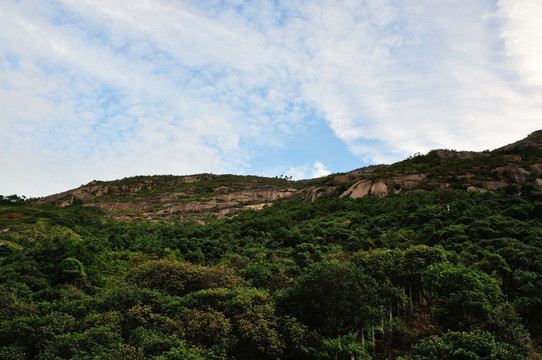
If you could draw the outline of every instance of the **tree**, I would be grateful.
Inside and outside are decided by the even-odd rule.
[[[366,350],[359,342],[356,334],[349,333],[334,339],[324,339],[322,346],[322,353],[316,355],[319,357],[324,357],[331,360],[347,359],[348,360],[356,359],[361,360],[371,359]]]
[[[59,265],[59,280],[63,282],[68,282],[77,283],[81,284],[85,282],[87,277],[83,266],[80,261],[72,257],[68,257],[62,261]]]
[[[267,292],[259,290],[240,287],[236,289],[219,288],[202,290],[188,294],[179,305],[182,308],[188,305],[192,310],[182,310],[185,314],[190,330],[186,333],[193,337],[193,341],[199,341],[204,344],[210,344],[211,340],[204,335],[200,340],[196,340],[195,329],[199,329],[196,324],[202,324],[209,320],[211,334],[214,330],[218,341],[217,345],[224,345],[228,350],[227,358],[235,358],[239,360],[258,359],[272,360],[281,358],[283,345],[278,330],[277,318],[275,314],[275,306]],[[217,322],[221,322],[226,326],[231,325],[231,331],[226,334],[217,328]],[[212,324],[209,316],[215,312],[218,316]],[[224,338],[228,337],[228,344],[223,344]],[[177,309],[173,308],[169,311],[176,313]],[[224,314],[224,319],[219,314]]]
[[[224,267],[218,267],[210,268],[179,261],[168,259],[167,260],[149,261],[140,266],[137,270],[127,276],[128,281],[143,287],[164,291],[169,294],[181,296],[191,292],[197,291],[202,289],[219,287],[234,288],[240,284],[241,280],[232,270]]]
[[[424,287],[428,290],[435,306],[432,315],[433,320],[440,328],[454,330],[468,330],[475,326],[487,321],[495,306],[501,303],[503,296],[497,282],[486,274],[480,271],[461,266],[454,266],[447,263],[440,263],[429,267],[423,278]]]
[[[354,312],[358,309],[357,305],[366,297],[355,278],[359,275],[352,263],[334,260],[318,263],[309,268],[305,274],[285,293],[281,300],[282,305],[286,311],[311,328],[320,330],[325,337],[336,338],[339,334],[356,330],[355,317]]]
[[[184,338],[193,344],[211,351],[213,359],[226,359],[227,355],[231,348],[235,343],[232,332],[232,328],[231,321],[221,312],[211,309],[207,310],[189,309],[185,309],[181,315],[181,320],[184,333]]]
[[[412,355],[402,359],[423,360],[433,360],[437,359],[456,360],[526,360],[527,358],[523,356],[512,346],[508,344],[496,342],[494,336],[490,333],[485,331],[476,330],[472,332],[455,332],[451,331],[446,333],[441,336],[432,336],[423,340],[412,348]]]

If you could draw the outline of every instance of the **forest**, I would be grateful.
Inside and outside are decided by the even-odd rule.
[[[361,199],[323,197],[312,203],[299,198],[284,199],[259,211],[246,210],[231,218],[201,224],[191,220],[154,222],[113,220],[102,209],[77,204],[64,208],[48,205],[36,206],[15,196],[0,199],[0,359],[258,359],[538,359],[542,342],[542,200],[512,185],[494,192],[481,193],[458,190],[411,192],[382,198],[368,197]]]

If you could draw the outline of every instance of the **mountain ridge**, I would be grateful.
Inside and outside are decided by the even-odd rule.
[[[111,217],[127,220],[155,220],[176,218],[180,219],[189,218],[201,221],[232,216],[243,210],[250,209],[259,210],[277,200],[297,196],[312,202],[321,197],[329,196],[359,198],[370,196],[382,197],[412,191],[421,191],[459,189],[480,192],[495,191],[509,187],[508,191],[528,191],[535,196],[540,196],[542,189],[542,130],[537,130],[521,140],[490,151],[477,152],[442,149],[432,150],[423,155],[419,154],[389,165],[373,165],[342,173],[333,174],[321,178],[292,181],[285,177],[270,178],[255,176],[202,174],[182,176],[167,175],[137,176],[111,181],[92,181],[75,189],[37,199],[35,205],[50,204],[62,207],[77,205],[96,206],[108,211]]]

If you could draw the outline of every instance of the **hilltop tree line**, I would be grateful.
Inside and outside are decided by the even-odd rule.
[[[281,201],[259,211],[245,211],[230,219],[215,221],[202,225],[192,221],[151,223],[113,220],[101,209],[78,205],[63,209],[50,206],[33,207],[26,201],[1,201],[0,208],[0,359],[302,359],[528,359],[538,354],[542,339],[542,203],[530,196],[520,196],[504,189],[495,193],[470,193],[458,190],[411,193],[383,198],[346,199],[322,198],[312,204],[295,198]]]

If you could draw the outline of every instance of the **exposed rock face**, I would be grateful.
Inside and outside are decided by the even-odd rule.
[[[353,172],[342,175],[338,175],[334,176],[333,180],[335,184],[339,185],[346,184],[351,184],[357,180],[359,179],[359,174],[357,174]]]
[[[86,204],[86,206],[96,206],[104,209],[108,211],[123,211],[127,210],[142,211],[146,210],[150,205],[146,203],[119,202],[100,202],[96,203]]]
[[[507,184],[506,182],[502,181],[485,181],[481,183],[483,185],[485,189],[491,190],[493,191],[506,186]]]
[[[372,195],[380,198],[384,197],[388,195],[388,187],[384,181],[383,179],[379,179],[375,181],[374,181],[371,187],[370,191]]]
[[[516,162],[521,161],[521,156],[517,155],[503,155],[504,160],[505,160],[509,162]]]
[[[335,186],[330,186],[326,185],[324,186],[312,187],[308,189],[308,191],[306,197],[305,196],[306,201],[309,201],[313,203],[319,198],[323,197],[328,196],[336,190],[338,188]]]
[[[473,186],[469,186],[467,189],[468,192],[477,192],[484,193],[488,191],[487,189],[483,188],[481,188]]]
[[[536,187],[537,185],[537,190],[542,191],[542,178],[537,178],[535,181]]]
[[[273,201],[281,198],[288,197],[296,193],[298,191],[295,189],[286,189],[284,190],[250,190],[240,191],[232,193],[225,195],[219,195],[214,198],[219,202],[243,202],[264,200],[267,201]]]
[[[521,184],[525,182],[527,178],[530,173],[524,169],[523,168],[508,166],[506,167],[498,167],[493,170],[495,172],[501,177],[504,178],[508,178],[512,179],[515,183]]]
[[[107,184],[99,184],[95,181],[74,190],[39,199],[36,204],[52,203],[61,207],[70,206],[77,202],[83,202],[85,206],[95,206],[116,213],[111,216],[122,220],[128,217],[159,218],[183,217],[187,216],[192,217],[199,214],[212,213],[219,217],[230,216],[244,209],[261,209],[278,199],[289,197],[297,194],[298,190],[294,189],[262,184],[239,177],[233,180],[229,179],[231,186],[218,185],[210,188],[210,184],[218,182],[219,177],[206,174],[200,176],[172,177],[166,181],[162,179],[158,181],[146,180],[129,184],[112,182]],[[167,191],[168,188],[178,189],[182,188],[186,191]],[[213,192],[209,195],[202,195],[202,192]],[[199,187],[191,187],[197,183]]]
[[[216,212],[225,215],[237,212],[244,209],[254,209],[258,210],[268,205],[273,201],[283,198],[289,197],[298,192],[294,189],[288,189],[286,190],[240,191],[224,195],[219,195],[210,197],[204,201],[176,202],[172,203],[163,203],[164,209],[159,211],[159,215],[169,215],[171,216],[197,212]]]
[[[370,190],[372,185],[372,181],[370,180],[363,180],[358,182],[353,185],[346,191],[342,194],[339,196],[342,197],[349,196],[353,198],[362,198],[370,194]]]
[[[396,184],[397,186],[398,184],[399,190],[404,189],[411,189],[415,187],[420,184],[420,183],[426,179],[426,174],[414,174],[412,175],[408,175],[397,177],[390,178],[389,181],[390,185],[394,186],[394,188],[397,188]]]
[[[93,181],[77,189],[53,195],[39,199],[36,204],[54,203],[58,206],[63,207],[69,206],[73,204],[75,200],[87,201],[96,199],[108,194],[112,194],[129,193],[134,194],[144,189],[152,189],[153,187],[152,183],[142,184],[116,186],[102,185],[95,185],[97,181]]]
[[[366,179],[357,182],[344,192],[340,197],[348,196],[354,198],[362,198],[369,195],[380,197],[398,193],[402,191],[413,189],[423,181],[425,180],[426,176],[425,174],[412,174],[414,175],[409,175],[371,180]]]
[[[465,160],[488,156],[487,154],[482,153],[478,152],[466,151],[462,151],[442,150],[437,150],[436,152],[439,157],[446,160],[456,159]]]

